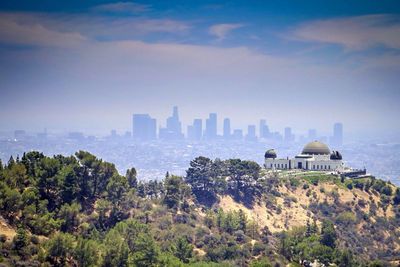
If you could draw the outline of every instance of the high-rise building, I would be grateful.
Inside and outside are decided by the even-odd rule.
[[[333,135],[331,138],[331,145],[335,147],[341,147],[343,144],[343,124],[341,123],[335,123],[333,127]]]
[[[284,142],[287,143],[293,142],[295,139],[294,133],[293,135],[292,133],[292,129],[290,127],[286,127],[284,130]]]
[[[212,140],[217,138],[217,114],[215,113],[210,113],[208,119],[206,119],[206,125],[205,134],[205,138],[209,140]]]
[[[203,132],[202,125],[202,119],[194,119],[193,124],[194,139],[197,140],[201,140],[202,136],[202,130]]]
[[[166,128],[161,128],[160,131],[159,136],[161,139],[172,140],[176,140],[183,139],[184,135],[183,137],[181,123],[179,120],[178,109],[177,105],[173,107],[173,112],[172,116],[167,118],[167,123]]]
[[[256,126],[254,125],[248,125],[248,131],[246,136],[246,140],[249,141],[255,141],[257,140],[256,133]]]
[[[156,131],[157,133],[156,124],[156,119],[152,118],[151,118],[149,114],[135,114],[133,115],[132,132],[133,139],[145,141],[152,140],[156,139],[157,136]]]
[[[262,119],[261,121],[260,119],[259,132],[259,137],[262,138],[269,138],[271,137],[271,133],[270,133],[268,125],[266,124],[266,120]]]
[[[224,139],[228,140],[229,139],[231,138],[231,131],[230,120],[229,118],[225,118],[223,124],[223,135]]]
[[[232,139],[237,140],[242,140],[243,138],[243,130],[239,129],[235,129],[233,132],[232,137]]]
[[[187,128],[187,138],[190,140],[198,141],[201,140],[202,136],[202,120],[200,119],[194,119],[193,124],[194,125],[189,125]]]

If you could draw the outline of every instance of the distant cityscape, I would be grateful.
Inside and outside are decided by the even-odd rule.
[[[70,155],[79,150],[86,150],[107,161],[114,163],[120,172],[124,173],[128,168],[133,167],[137,168],[140,180],[162,179],[167,171],[179,175],[184,175],[192,159],[199,156],[204,156],[214,159],[241,158],[255,161],[263,165],[264,155],[267,148],[275,148],[282,157],[292,157],[301,150],[305,143],[316,140],[328,144],[331,149],[339,149],[349,165],[358,168],[367,168],[369,172],[382,178],[400,184],[400,144],[396,143],[383,142],[378,139],[372,140],[349,140],[345,137],[343,124],[339,122],[333,124],[332,133],[324,136],[318,133],[317,129],[310,129],[304,134],[295,134],[291,127],[285,127],[282,132],[272,130],[265,119],[261,119],[258,125],[248,125],[246,133],[241,129],[232,129],[231,118],[223,118],[222,124],[218,125],[218,113],[212,113],[205,119],[195,118],[184,132],[179,115],[178,107],[173,107],[172,114],[166,120],[165,126],[158,126],[157,120],[148,114],[132,114],[132,120],[131,131],[119,132],[112,130],[105,136],[88,135],[80,131],[57,133],[46,130],[36,133],[20,130],[0,133],[0,158],[5,164],[11,156],[16,157],[21,156],[25,151],[37,150],[49,155],[61,154]]]
[[[162,127],[157,130],[157,120],[148,114],[133,114],[132,125],[132,135],[133,139],[141,141],[149,141],[158,139],[171,141],[187,139],[193,141],[198,141],[205,140],[209,141],[218,140],[242,140],[254,142],[260,139],[271,140],[277,142],[292,143],[296,141],[296,137],[293,133],[291,127],[285,127],[283,135],[277,131],[271,131],[265,119],[260,120],[258,128],[258,135],[256,125],[248,125],[246,134],[240,129],[231,129],[231,118],[224,118],[222,135],[218,135],[217,113],[210,113],[203,125],[203,119],[199,118],[194,119],[192,124],[187,127],[186,136],[182,130],[182,124],[179,118],[178,107],[174,106],[171,116],[166,119],[166,128]],[[298,137],[298,142],[304,142],[316,140],[327,143],[329,142],[332,146],[339,147],[343,145],[343,124],[338,122],[333,125],[333,135],[329,137],[317,136],[317,129],[310,129],[307,136],[302,135]],[[116,131],[112,129],[111,137],[117,137]],[[126,138],[131,136],[131,132],[125,132]]]

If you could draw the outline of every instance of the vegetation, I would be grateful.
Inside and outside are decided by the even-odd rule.
[[[377,179],[349,180],[320,173],[286,174],[279,176],[275,173],[265,174],[257,163],[238,159],[221,160],[198,157],[191,162],[185,178],[167,174],[163,181],[138,181],[135,168],[128,169],[125,176],[119,174],[113,164],[104,162],[88,152],[80,151],[73,156],[60,156],[48,157],[38,152],[30,152],[15,160],[11,158],[6,165],[0,164],[0,219],[11,231],[0,236],[0,265],[13,266],[284,266],[288,264],[308,266],[315,261],[325,265],[352,266],[387,266],[399,256],[399,242],[400,208],[400,190],[389,183]],[[282,218],[284,225],[280,231],[273,230],[248,214],[255,207],[264,207],[269,218]],[[307,224],[289,227],[288,218],[283,217],[283,212],[302,205],[308,210]],[[219,202],[225,196],[230,196],[242,209],[222,209]],[[301,192],[310,201],[308,206],[296,197],[288,192]],[[341,201],[342,192],[350,193],[353,198],[348,201]],[[330,190],[329,185],[335,186],[335,190]],[[360,199],[361,194],[368,196]]]

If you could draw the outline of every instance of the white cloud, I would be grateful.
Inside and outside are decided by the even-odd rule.
[[[391,15],[370,15],[351,17],[332,19],[313,21],[304,24],[294,31],[294,38],[305,41],[336,44],[340,45],[350,50],[361,50],[377,46],[382,45],[388,48],[400,49],[400,21]]]
[[[114,3],[99,5],[94,7],[92,10],[98,12],[123,13],[138,13],[145,12],[150,10],[150,6],[148,5],[131,2],[116,2],[118,3]]]
[[[0,42],[10,44],[44,46],[49,46],[66,47],[75,46],[87,41],[87,38],[77,32],[63,32],[54,30],[47,28],[38,21],[33,23],[19,20],[18,18],[11,15],[2,15],[0,18]]]
[[[133,40],[151,33],[158,33],[181,34],[185,33],[190,29],[190,25],[184,22],[168,19],[148,19],[127,17],[119,18],[104,16],[81,14],[65,15],[65,14],[25,13],[24,12],[12,13],[4,12],[0,14],[0,43],[41,46],[56,46],[63,47],[76,45],[82,42],[99,38],[104,39]]]
[[[216,36],[218,40],[222,40],[226,38],[226,37],[230,32],[244,26],[241,24],[218,24],[211,26],[209,29],[209,33],[214,36]]]

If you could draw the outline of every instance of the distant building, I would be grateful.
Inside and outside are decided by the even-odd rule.
[[[111,138],[116,138],[117,137],[117,133],[115,129],[112,129],[110,135]]]
[[[225,118],[223,124],[223,136],[225,140],[229,140],[231,137],[231,129],[230,120],[229,118]]]
[[[206,140],[213,140],[217,138],[217,114],[215,113],[210,113],[208,119],[206,119],[206,126],[204,135]]]
[[[189,140],[199,141],[202,137],[202,120],[200,119],[194,119],[193,124],[194,125],[189,125],[187,128],[187,136]]]
[[[284,130],[284,142],[286,143],[290,143],[294,141],[295,139],[294,133],[293,135],[292,133],[292,129],[290,127],[286,127]]]
[[[157,133],[156,126],[156,119],[150,117],[149,114],[134,114],[133,116],[132,131],[132,135],[134,139],[144,141],[155,140],[157,136],[156,131]]]
[[[68,134],[68,138],[74,140],[79,141],[83,141],[85,138],[83,133],[81,132],[69,132]]]
[[[255,141],[257,140],[256,133],[256,126],[254,125],[248,125],[248,129],[246,137],[246,141]]]
[[[232,139],[237,140],[242,140],[243,138],[243,130],[239,129],[235,129],[233,132],[232,137]]]
[[[173,107],[173,112],[172,116],[167,118],[167,123],[166,128],[161,128],[160,131],[159,135],[160,139],[171,140],[180,140],[184,138],[184,136],[182,133],[182,128],[180,120],[179,122],[178,107],[176,106]]]
[[[341,123],[335,123],[333,127],[333,136],[331,137],[330,144],[335,147],[341,147],[343,144],[343,124]]]
[[[261,121],[260,119],[259,130],[259,137],[262,138],[266,138],[264,139],[271,138],[271,133],[270,133],[268,125],[266,124],[266,120],[262,119]]]

